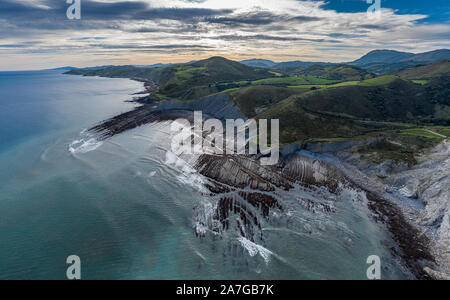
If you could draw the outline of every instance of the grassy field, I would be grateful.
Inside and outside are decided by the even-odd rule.
[[[402,130],[401,133],[403,134],[416,136],[425,137],[431,139],[436,139],[440,140],[445,139],[441,136],[442,134],[433,129],[433,127],[425,128],[418,128]]]
[[[448,138],[450,138],[450,127],[440,126],[432,126],[434,127],[429,127],[430,130],[445,136]]]
[[[349,81],[358,81],[376,77],[376,75],[354,66],[344,65],[313,65],[307,68],[296,68],[287,71],[288,75],[289,74],[301,77],[313,76],[321,78],[325,78],[338,81],[338,82]]]
[[[195,67],[185,66],[181,66],[176,70],[175,77],[179,80],[185,80],[192,79],[194,76],[196,72],[200,72],[205,70],[207,68],[203,67]]]
[[[393,161],[397,163],[404,162],[411,166],[417,163],[414,150],[396,143],[391,142],[388,140],[380,140],[375,143],[367,146],[359,150],[362,159],[378,164],[382,163],[386,161]]]
[[[428,84],[429,80],[413,80],[411,81],[417,84],[424,85]]]
[[[389,75],[386,75],[378,77],[361,81],[349,81],[333,84],[317,84],[295,85],[288,86],[291,88],[297,88],[306,89],[304,88],[314,89],[333,88],[347,86],[377,86],[386,85],[394,81],[399,78],[397,76]]]
[[[381,76],[374,78],[365,80],[360,82],[358,85],[363,86],[375,86],[386,85],[398,79],[398,77],[393,75],[383,75],[385,76]]]
[[[396,75],[397,75],[405,79],[416,80],[430,79],[436,77],[442,76],[442,75],[450,73],[450,60],[443,60],[445,61],[440,61],[432,64],[423,66],[408,68],[397,72]]]
[[[262,111],[295,94],[294,90],[283,87],[264,85],[260,85],[258,86],[251,86],[242,88],[227,90],[228,94],[230,94],[234,102],[244,114],[248,117],[253,117],[257,115],[258,111]]]
[[[294,85],[298,85],[321,84],[331,84],[336,82],[336,80],[330,80],[316,77],[312,76],[309,76],[305,77],[285,77],[271,78],[259,80],[251,82],[253,86],[254,85],[284,85],[289,86]]]
[[[364,159],[378,164],[390,160],[396,162],[404,162],[411,166],[417,163],[416,156],[424,151],[433,147],[445,139],[442,135],[450,136],[450,127],[440,126],[432,126],[430,127],[420,127],[401,130],[393,130],[369,133],[369,134],[349,139],[342,138],[338,139],[323,139],[321,141],[332,142],[355,140],[363,140],[372,137],[378,137],[379,141],[378,142],[360,149],[359,152]],[[320,142],[321,140],[316,140],[316,142]]]

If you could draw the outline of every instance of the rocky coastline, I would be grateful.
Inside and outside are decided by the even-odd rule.
[[[253,158],[241,156],[235,156],[231,157],[202,155],[194,167],[209,180],[207,186],[211,192],[211,196],[219,196],[219,202],[215,216],[218,222],[224,226],[218,232],[229,228],[229,214],[234,213],[240,215],[249,231],[241,230],[241,235],[251,241],[255,241],[254,233],[251,229],[253,225],[260,228],[259,217],[266,217],[270,209],[283,210],[282,204],[276,197],[278,189],[290,190],[296,185],[311,187],[324,187],[329,193],[339,194],[342,188],[355,189],[364,193],[368,200],[368,206],[377,222],[388,229],[398,247],[391,249],[392,254],[401,259],[417,279],[434,279],[433,274],[426,271],[423,266],[424,263],[430,270],[436,268],[435,259],[429,246],[431,245],[430,239],[406,219],[401,210],[397,205],[377,194],[366,189],[355,182],[337,167],[316,159],[307,157],[297,154],[292,154],[282,158],[277,166],[270,167],[262,166]],[[326,204],[302,199],[301,204],[306,210],[334,213],[334,208]],[[257,208],[260,214],[255,214],[249,207]],[[220,196],[224,194],[229,196]]]
[[[194,168],[208,180],[205,185],[210,192],[210,196],[217,199],[217,205],[208,224],[200,224],[195,230],[196,235],[201,238],[207,230],[218,233],[229,230],[232,225],[239,231],[241,236],[253,242],[264,239],[260,219],[268,217],[270,211],[283,211],[283,205],[277,198],[277,190],[289,191],[296,185],[307,187],[323,187],[331,193],[338,193],[343,186],[364,192],[374,219],[388,229],[398,246],[390,250],[401,259],[417,279],[449,279],[448,241],[449,223],[448,187],[447,190],[447,204],[438,203],[444,198],[435,197],[429,200],[425,210],[415,209],[398,201],[398,196],[388,192],[387,181],[379,182],[380,177],[372,171],[378,167],[367,168],[356,154],[355,149],[374,142],[373,138],[364,141],[333,143],[310,143],[286,146],[281,149],[281,159],[278,165],[269,167],[261,166],[257,157],[247,156],[223,156],[201,155],[194,164]],[[154,101],[151,96],[158,90],[153,84],[146,82],[145,86],[150,95],[132,100],[143,105],[134,110],[107,120],[91,129],[101,139],[105,139],[145,124],[183,118],[192,118],[193,111],[200,110],[206,115],[223,120],[230,118],[246,118],[226,95],[215,95],[194,102],[162,101]],[[305,209],[322,211],[332,214],[334,208],[330,205],[303,200],[302,205]],[[434,208],[445,212],[443,217],[430,217]],[[237,215],[236,224],[229,224],[231,214]],[[313,156],[302,155],[302,151],[313,154]],[[426,203],[425,197],[420,199]],[[445,185],[440,188],[445,191]],[[428,226],[426,231],[423,226]]]
[[[423,153],[417,158],[418,163],[411,167],[405,163],[388,161],[378,164],[365,160],[357,150],[369,143],[374,143],[377,139],[369,139],[364,141],[314,144],[301,145],[303,149],[308,149],[316,158],[324,160],[333,166],[338,167],[353,184],[367,191],[369,197],[381,199],[384,203],[379,211],[376,205],[371,207],[372,211],[377,211],[384,215],[390,215],[384,210],[388,205],[397,210],[398,215],[402,217],[403,221],[395,220],[394,214],[390,216],[390,231],[400,230],[405,232],[403,237],[401,232],[399,238],[404,238],[405,250],[411,236],[420,236],[422,246],[426,245],[430,252],[426,260],[434,262],[429,266],[422,268],[430,278],[441,280],[450,280],[450,193],[450,140],[445,140],[435,147]],[[408,229],[401,224],[408,224]]]

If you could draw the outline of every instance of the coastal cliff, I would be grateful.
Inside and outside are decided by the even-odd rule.
[[[268,218],[272,211],[284,211],[283,202],[278,196],[282,190],[288,191],[295,190],[298,186],[312,189],[323,188],[327,193],[339,195],[347,191],[353,191],[360,197],[367,199],[367,206],[373,214],[373,218],[382,226],[386,226],[399,248],[392,249],[393,255],[400,257],[416,278],[427,279],[433,277],[432,273],[426,271],[421,264],[425,261],[429,269],[436,268],[432,252],[429,248],[430,242],[428,238],[404,217],[397,205],[377,194],[366,189],[352,180],[340,167],[320,160],[316,158],[296,154],[292,154],[282,158],[278,165],[269,167],[260,165],[257,159],[244,156],[220,156],[202,155],[198,159],[194,167],[209,181],[205,184],[211,192],[210,197],[217,197],[217,205],[209,220],[205,219],[203,213],[197,213],[203,217],[197,219],[196,235],[204,236],[206,228],[220,235],[224,231],[233,228],[243,237],[253,242],[264,240],[260,218]],[[335,212],[334,204],[307,199],[298,199],[300,206],[304,209],[315,212],[320,211],[324,213],[331,214]],[[235,227],[230,220],[232,215],[238,216]]]
[[[417,229],[421,235],[426,236],[429,242],[429,247],[436,263],[434,268],[428,267],[423,268],[432,278],[450,280],[450,274],[450,151],[450,142],[448,138],[430,150],[425,151],[417,157],[417,164],[409,166],[404,162],[397,162],[389,160],[379,163],[374,163],[367,160],[358,151],[365,144],[360,142],[349,144],[347,149],[342,149],[342,143],[338,146],[331,142],[326,146],[309,147],[318,156],[339,167],[345,175],[357,185],[362,187],[377,196],[382,197],[398,207],[407,222]]]

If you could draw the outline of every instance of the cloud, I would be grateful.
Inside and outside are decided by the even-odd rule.
[[[0,48],[22,48],[29,47],[29,45],[25,44],[0,44]]]
[[[318,21],[322,19],[318,17],[306,16],[297,16],[293,17],[287,14],[277,14],[267,11],[259,11],[257,12],[242,13],[232,17],[222,17],[206,18],[199,21],[203,22],[228,25],[233,27],[245,25],[267,25],[275,23],[290,22],[301,23]]]
[[[169,62],[184,59],[195,59],[194,55],[227,55],[235,57],[245,54],[251,57],[279,57],[333,61],[349,61],[375,48],[405,49],[414,45],[416,52],[448,47],[450,27],[449,23],[425,24],[421,21],[428,17],[423,14],[400,14],[393,9],[383,8],[381,20],[368,19],[365,10],[366,6],[360,3],[352,9],[332,10],[327,1],[267,0],[82,0],[82,20],[69,20],[65,17],[68,6],[64,0],[0,0],[0,56],[5,57],[33,57],[37,60],[43,60],[36,55],[54,53],[62,62],[69,57],[81,62],[91,55],[108,57],[120,53],[122,60],[137,63]],[[10,59],[0,60],[0,66],[12,63]]]
[[[92,40],[102,40],[106,38],[104,37],[81,37],[77,38],[70,38],[69,40],[77,41]]]
[[[196,45],[182,44],[175,44],[153,45],[149,45],[127,44],[120,44],[116,45],[110,44],[89,44],[90,47],[106,49],[128,49],[126,50],[135,49],[147,50],[154,49],[209,49],[213,48],[209,46]]]
[[[259,34],[261,35],[249,35],[245,36],[239,35],[225,35],[213,37],[209,37],[209,38],[222,40],[229,41],[244,41],[249,40],[270,41],[303,41],[323,43],[323,42],[334,43],[341,43],[341,41],[335,40],[318,39],[314,39],[295,37],[274,36]]]

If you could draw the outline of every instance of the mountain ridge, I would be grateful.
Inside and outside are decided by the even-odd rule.
[[[348,62],[335,63],[323,62],[314,62],[295,60],[296,61],[274,62],[270,60],[254,58],[254,59],[240,61],[240,62],[249,66],[256,66],[264,68],[284,70],[282,69],[307,68],[316,65],[320,65],[324,66],[329,65],[350,65],[359,67],[366,70],[366,71],[381,74],[385,74],[403,69],[417,66],[419,64],[429,64],[441,60],[450,59],[450,49],[439,49],[421,53],[402,52],[394,50],[383,49],[381,50],[373,50],[367,53],[358,59]]]

